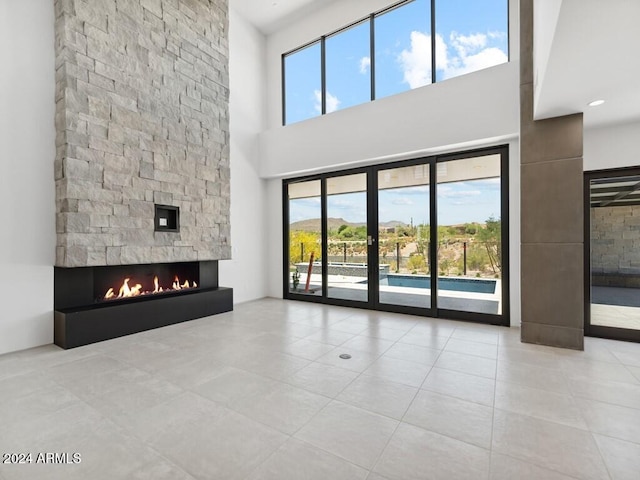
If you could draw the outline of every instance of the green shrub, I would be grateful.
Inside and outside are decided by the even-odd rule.
[[[419,255],[412,255],[408,258],[407,263],[407,269],[414,271],[422,271],[426,270],[426,261],[423,255],[417,254]]]

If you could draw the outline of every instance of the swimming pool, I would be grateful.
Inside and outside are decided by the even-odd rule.
[[[444,290],[494,294],[495,292],[497,281],[492,279],[478,279],[462,278],[438,277],[438,290]],[[426,289],[430,289],[431,285],[431,279],[427,276],[393,274],[389,274],[385,277],[381,277],[380,281],[390,286],[394,286]]]

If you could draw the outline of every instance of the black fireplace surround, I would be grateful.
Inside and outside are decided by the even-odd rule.
[[[203,317],[233,310],[233,289],[218,286],[218,261],[197,261],[189,262],[68,268],[54,267],[54,344],[67,349]],[[154,291],[154,280],[156,276],[163,291],[159,293],[150,293],[126,298],[103,298],[111,287],[116,297],[125,278],[130,278],[129,286],[142,285],[142,291],[149,292]],[[170,289],[177,277],[181,286],[187,280],[191,288]],[[192,287],[194,280],[198,287]]]

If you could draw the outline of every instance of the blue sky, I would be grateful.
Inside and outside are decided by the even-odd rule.
[[[438,216],[440,225],[452,225],[475,222],[484,223],[489,217],[500,218],[500,180],[496,179],[477,180],[442,184],[438,184]],[[379,222],[400,221],[410,225],[412,218],[414,224],[429,224],[429,185],[382,190],[379,193]],[[366,219],[366,201],[364,192],[328,196],[327,202],[328,217],[342,218],[351,223],[364,223]],[[290,201],[290,223],[301,220],[320,218],[320,198],[295,199]]]
[[[436,76],[439,81],[505,62],[508,54],[507,0],[436,0]],[[431,79],[430,1],[415,0],[408,4],[377,17],[375,23],[376,45],[376,99],[429,84]],[[370,75],[369,24],[365,22],[326,39],[327,113],[368,101],[370,97]],[[286,108],[287,124],[319,115],[321,102],[320,44],[316,43],[285,58],[286,80]]]

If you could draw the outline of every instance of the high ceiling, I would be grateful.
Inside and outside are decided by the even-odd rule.
[[[535,119],[541,119],[562,115],[583,112],[585,127],[589,127],[640,120],[640,55],[638,51],[640,44],[640,29],[637,24],[640,17],[640,0],[535,0],[534,6],[537,10],[535,30],[537,48],[534,70],[538,73],[536,92]],[[588,108],[587,103],[600,99],[607,101],[602,106]]]
[[[544,47],[537,52],[535,70],[538,75],[536,91],[535,118],[540,119],[575,113],[584,112],[585,128],[640,120],[640,56],[637,49],[640,44],[640,29],[637,24],[640,14],[640,0],[534,0],[535,9],[542,14],[542,18],[536,18],[536,45],[541,43]],[[266,35],[276,32],[285,25],[306,16],[336,0],[231,0],[229,5]],[[602,99],[607,103],[597,107],[587,107],[590,101]]]
[[[247,20],[259,29],[263,33],[267,35],[273,33],[286,23],[305,16],[335,0],[229,0],[231,6]]]

